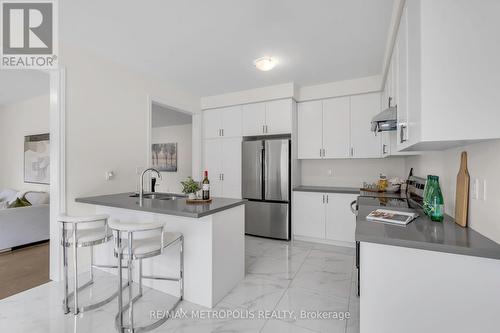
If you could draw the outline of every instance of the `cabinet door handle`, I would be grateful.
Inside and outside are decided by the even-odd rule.
[[[323,157],[327,156],[326,155],[326,150],[327,149],[323,148]]]
[[[221,136],[224,136],[224,129],[221,129]]]
[[[350,154],[352,156],[354,156],[354,149],[355,148],[351,147]]]
[[[323,204],[325,204],[325,196],[323,193],[322,197],[323,201]]]
[[[329,201],[329,196],[327,193],[326,198],[326,202],[328,205]]]
[[[262,132],[264,135],[265,131],[265,125],[262,125]]]
[[[406,125],[402,124],[401,123],[400,130],[400,143],[403,143],[408,140],[405,137],[405,133]]]
[[[222,172],[221,176],[221,180],[224,181],[224,175]]]
[[[319,152],[319,156],[322,157],[322,149],[320,148]]]
[[[383,154],[386,154],[387,152],[386,147],[387,149],[387,145],[385,144],[383,144],[383,151],[382,149]]]
[[[265,125],[265,131],[267,135],[268,132],[268,125]]]

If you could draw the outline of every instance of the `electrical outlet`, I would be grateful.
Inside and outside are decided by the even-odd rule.
[[[479,179],[473,179],[471,186],[471,198],[474,200],[478,200],[479,198]]]
[[[114,172],[115,171],[110,170],[112,171],[106,171],[105,174],[105,180],[107,180],[108,181],[113,179],[115,175]]]
[[[480,195],[480,200],[481,200],[485,201],[487,196],[486,194],[487,192],[487,187],[486,180],[482,180],[482,182],[480,184],[480,192],[479,197]]]

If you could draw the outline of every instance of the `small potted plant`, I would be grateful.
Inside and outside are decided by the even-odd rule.
[[[196,182],[190,177],[188,177],[185,181],[181,181],[181,185],[183,186],[182,192],[188,195],[188,198],[192,200],[196,199],[196,192],[200,190],[200,186],[198,182]]]

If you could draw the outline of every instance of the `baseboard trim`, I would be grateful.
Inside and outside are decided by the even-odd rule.
[[[316,243],[346,247],[355,248],[355,242],[338,241],[325,239],[321,239],[310,237],[293,235],[293,240],[309,242]]]

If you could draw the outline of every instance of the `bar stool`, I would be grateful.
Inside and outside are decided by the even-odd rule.
[[[148,331],[158,327],[164,323],[168,318],[168,316],[162,316],[162,318],[148,325],[140,327],[134,327],[133,308],[134,304],[142,295],[143,288],[142,279],[148,279],[175,281],[179,282],[180,296],[169,311],[173,311],[183,298],[183,237],[182,233],[165,232],[163,223],[127,223],[111,220],[108,225],[113,231],[115,250],[115,256],[118,260],[118,278],[119,282],[118,291],[118,313],[115,319],[117,328],[122,332],[139,332]],[[144,276],[142,270],[142,259],[151,258],[162,254],[164,250],[175,244],[179,244],[180,248],[179,252],[180,258],[179,277]],[[123,283],[121,269],[123,259],[127,260],[128,302],[124,307],[122,296]],[[132,274],[133,260],[139,260],[139,290],[137,295],[133,298],[132,285]],[[129,325],[124,325],[123,320],[123,312],[128,311]],[[140,238],[135,238],[136,233]]]
[[[62,215],[57,218],[62,227],[61,238],[61,244],[63,248],[63,270],[64,292],[63,309],[65,314],[69,313],[71,309],[75,315],[81,312],[92,310],[104,305],[114,299],[119,294],[116,292],[109,297],[99,302],[85,306],[79,308],[78,301],[78,293],[94,283],[94,274],[93,270],[95,267],[116,268],[119,266],[105,265],[98,265],[94,264],[94,255],[93,246],[103,244],[112,239],[112,233],[108,226],[109,215],[97,215],[77,217]],[[90,247],[91,254],[90,267],[90,280],[78,288],[78,254],[77,248]],[[74,287],[73,292],[68,293],[68,249],[70,246],[73,250],[74,280]],[[74,306],[71,308],[69,304],[71,298],[74,298]],[[71,230],[68,226],[71,225]]]

